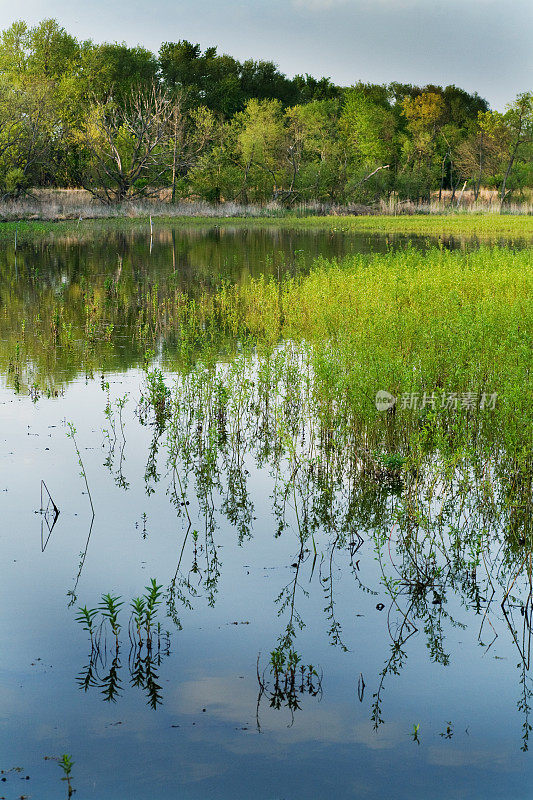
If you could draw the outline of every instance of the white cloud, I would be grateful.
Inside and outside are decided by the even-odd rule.
[[[350,9],[373,9],[377,7],[386,8],[392,11],[397,11],[419,7],[425,10],[432,2],[436,9],[442,7],[441,0],[292,0],[293,7],[300,10],[306,10],[319,12],[342,7]],[[478,5],[495,5],[500,0],[465,0],[455,0],[456,4],[462,7],[469,4],[473,6]]]
[[[353,5],[353,0],[292,0],[292,4],[295,8],[304,10],[319,11],[328,10],[334,7],[350,5]]]

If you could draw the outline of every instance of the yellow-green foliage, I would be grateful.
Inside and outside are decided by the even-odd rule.
[[[485,249],[464,253],[434,249],[425,254],[411,249],[372,257],[354,256],[337,263],[319,260],[309,275],[278,284],[273,280],[255,280],[234,291],[234,303],[238,310],[241,333],[250,334],[259,345],[273,346],[280,338],[305,342],[309,348],[317,389],[347,414],[374,416],[373,401],[377,390],[387,390],[397,397],[409,392],[437,394],[437,409],[443,393],[458,393],[460,407],[462,393],[475,392],[477,405],[481,395],[497,393],[498,418],[506,423],[508,436],[531,431],[533,395],[533,260],[531,250]]]
[[[130,269],[125,266],[119,283],[97,276],[82,289],[74,284],[62,293],[44,288],[31,302],[12,285],[1,312],[2,345],[0,363],[14,386],[33,381],[48,387],[85,369],[123,368],[143,362],[145,352],[161,346],[169,367],[187,371],[199,360],[206,364],[230,358],[238,351],[267,355],[282,342],[292,340],[313,376],[313,390],[334,426],[350,419],[365,423],[382,420],[373,403],[377,391],[385,389],[397,397],[412,392],[437,396],[436,406],[414,411],[397,406],[396,420],[412,429],[435,416],[465,430],[488,426],[515,449],[533,438],[533,251],[483,247],[469,252],[434,248],[423,253],[413,248],[383,254],[350,256],[340,261],[317,259],[309,273],[295,277],[250,279],[188,294],[171,283],[136,285]],[[459,409],[454,416],[441,407],[441,395],[453,392],[459,395]],[[479,414],[479,397],[498,393],[495,412]],[[461,408],[461,394],[475,393],[475,408]]]

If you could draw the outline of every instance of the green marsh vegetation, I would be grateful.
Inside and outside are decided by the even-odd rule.
[[[517,455],[526,446],[531,429],[532,258],[530,249],[482,248],[465,254],[435,249],[423,254],[411,249],[383,256],[355,257],[332,263],[318,259],[310,274],[278,280],[259,278],[238,286],[227,286],[191,299],[178,293],[152,307],[153,313],[139,329],[139,337],[154,343],[162,330],[178,331],[176,354],[172,366],[202,370],[202,390],[225,350],[229,359],[228,376],[243,362],[249,370],[287,369],[296,400],[304,389],[312,406],[310,416],[327,423],[340,444],[363,425],[367,447],[375,450],[386,436],[399,453],[422,438],[441,448],[447,440],[452,445],[500,446]],[[374,401],[378,390],[389,391],[400,400],[388,415],[377,411]],[[418,408],[407,408],[401,398],[408,393],[416,395]],[[479,407],[483,397],[498,395],[493,409]],[[276,390],[262,389],[271,404]],[[194,371],[188,374],[185,382],[194,380]],[[235,350],[227,352],[232,341]]]
[[[156,272],[151,268],[149,246],[147,239],[122,240],[123,233],[115,232],[118,253],[115,264],[107,265],[103,275],[98,266],[99,246],[96,242],[85,267],[79,274],[66,264],[76,249],[77,237],[67,237],[64,242],[50,243],[52,256],[55,252],[63,269],[41,273],[41,260],[48,257],[46,239],[40,246],[43,251],[26,248],[19,253],[17,273],[13,270],[12,255],[4,251],[2,275],[2,306],[0,312],[0,360],[8,381],[15,387],[51,394],[61,391],[62,385],[83,371],[89,376],[100,371],[142,365],[146,350],[160,345],[170,367],[178,349],[186,353],[179,325],[190,328],[191,314],[182,322],[182,305],[190,310],[192,299],[203,307],[217,290],[224,290],[224,282],[248,283],[250,270],[241,270],[236,276],[233,264],[239,262],[246,236],[235,251],[228,249],[228,263],[221,262],[216,248],[226,232],[211,230],[206,237],[200,225],[196,244],[193,233],[188,257],[202,268],[177,266],[181,242],[175,244],[174,233],[162,227],[158,232],[169,251],[171,263],[163,268],[160,260]],[[287,256],[289,264],[273,271],[281,278],[291,273],[307,272],[312,264],[311,257],[301,258],[297,252]],[[264,231],[265,242],[248,254],[242,252],[243,263],[260,260],[267,272],[269,238]],[[516,226],[517,246],[523,247],[527,238],[527,228]],[[82,235],[79,248],[88,248],[89,242]],[[295,233],[292,240],[297,245],[299,236]],[[340,233],[331,230],[332,240]],[[231,351],[233,344],[229,340],[226,347]],[[428,240],[423,249],[432,247]],[[287,244],[292,235],[287,231]],[[347,229],[341,236],[350,236]]]

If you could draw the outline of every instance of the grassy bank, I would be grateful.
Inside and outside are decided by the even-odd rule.
[[[449,215],[377,216],[317,216],[299,217],[295,216],[275,217],[153,217],[153,229],[188,227],[248,228],[275,227],[286,229],[316,229],[347,233],[414,234],[432,236],[473,236],[486,239],[502,237],[511,238],[533,238],[533,216],[516,215],[464,214]],[[92,220],[6,222],[0,223],[0,242],[5,246],[14,244],[16,234],[18,242],[34,240],[50,236],[59,237],[85,237],[93,235],[105,235],[106,231],[122,231],[150,235],[150,222],[148,217],[94,219]]]

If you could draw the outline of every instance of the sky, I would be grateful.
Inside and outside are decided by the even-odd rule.
[[[494,109],[502,110],[520,92],[533,90],[533,0],[346,0],[178,0],[20,0],[16,3],[0,0],[0,28],[8,27],[16,18],[34,24],[46,17],[54,17],[70,32],[79,38],[97,41],[123,41],[157,51],[162,41],[188,40],[206,47],[216,45],[220,53],[228,53],[240,60],[248,58],[274,60],[288,76],[300,73],[329,77],[339,85],[350,85],[360,80],[376,83],[396,81],[421,85],[430,83],[442,85],[454,84],[486,98]]]

